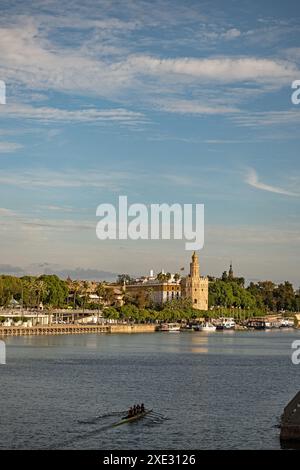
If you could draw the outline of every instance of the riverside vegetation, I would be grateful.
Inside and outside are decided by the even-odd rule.
[[[209,278],[209,312],[203,312],[193,309],[191,303],[188,299],[173,300],[161,306],[154,305],[151,301],[151,288],[145,289],[135,296],[127,295],[126,290],[122,295],[124,305],[120,306],[114,294],[114,289],[122,290],[122,285],[97,282],[64,280],[55,275],[28,276],[20,277],[5,275],[0,275],[0,308],[22,307],[26,309],[37,309],[42,303],[44,310],[59,309],[85,309],[102,311],[103,316],[110,319],[140,322],[189,320],[201,316],[217,317],[222,316],[232,316],[238,319],[263,315],[269,312],[291,312],[300,311],[300,289],[295,291],[292,284],[287,281],[278,285],[270,281],[251,282],[246,288],[243,278],[228,279],[225,272],[221,278]],[[129,279],[129,275],[121,275],[118,280],[125,278]],[[91,299],[91,293],[98,294]],[[0,317],[0,321],[5,319]]]

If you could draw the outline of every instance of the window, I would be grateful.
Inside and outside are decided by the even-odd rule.
[[[197,304],[197,299],[194,299],[194,304]]]

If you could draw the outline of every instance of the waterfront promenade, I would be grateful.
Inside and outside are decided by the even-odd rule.
[[[104,333],[141,333],[154,332],[157,325],[141,324],[132,324],[134,325],[122,324],[86,325],[62,324],[64,325],[34,326],[30,327],[10,326],[0,326],[0,337],[15,336],[26,336],[49,335],[60,335],[81,334]]]

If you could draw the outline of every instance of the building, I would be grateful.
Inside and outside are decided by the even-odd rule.
[[[199,262],[197,254],[194,252],[190,266],[190,274],[185,278],[180,281],[179,279],[179,275],[170,275],[168,280],[159,280],[163,278],[163,272],[154,278],[153,273],[150,279],[141,278],[136,284],[126,285],[126,294],[134,296],[142,295],[148,297],[154,304],[161,305],[168,301],[179,299],[182,297],[191,299],[193,308],[200,310],[208,310],[208,278],[200,276],[199,267]]]
[[[197,255],[195,251],[192,256],[192,261],[190,264],[190,274],[186,277],[182,279],[181,284],[181,294],[183,298],[189,298],[192,300],[192,304],[193,308],[200,310],[208,310],[208,277],[200,277],[199,260]]]
[[[181,289],[180,282],[172,280],[168,281],[160,281],[157,279],[153,280],[130,285],[126,285],[126,293],[133,296],[137,296],[142,294],[147,296],[154,304],[161,305],[165,302],[180,298],[181,294]]]

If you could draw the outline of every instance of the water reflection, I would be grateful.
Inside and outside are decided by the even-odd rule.
[[[207,354],[208,352],[208,336],[204,335],[196,334],[194,334],[192,338],[192,342],[191,346],[190,351],[191,352],[195,354]]]

